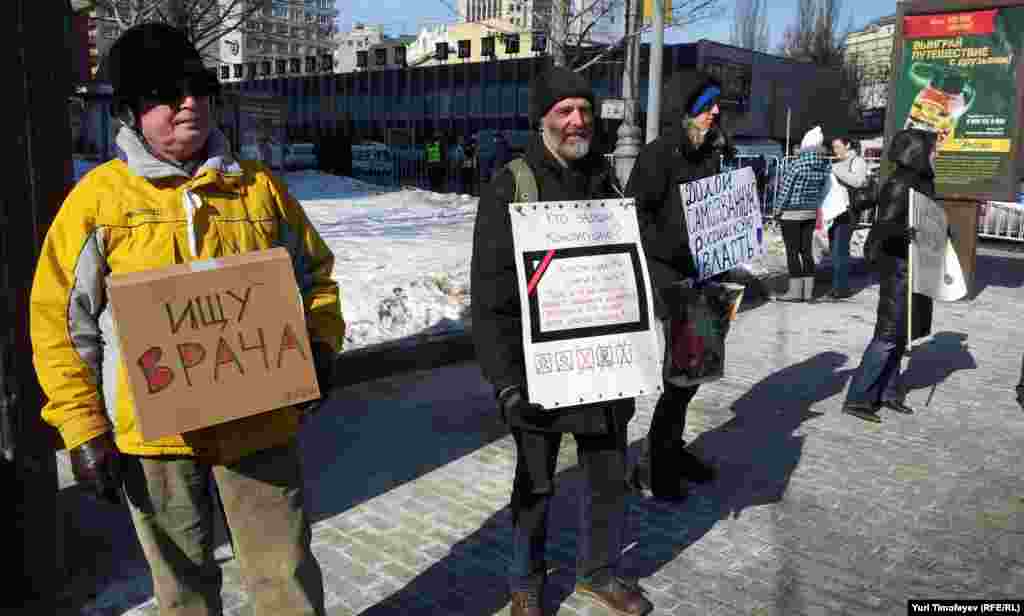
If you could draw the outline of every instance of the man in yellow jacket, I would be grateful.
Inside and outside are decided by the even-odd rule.
[[[305,511],[296,437],[303,410],[289,407],[176,436],[145,442],[137,429],[131,393],[119,351],[104,282],[106,276],[282,246],[290,252],[304,302],[321,391],[329,391],[329,371],[344,335],[337,284],[330,279],[335,258],[286,187],[260,163],[234,160],[223,134],[211,126],[210,96],[217,92],[218,83],[203,67],[199,53],[182,33],[164,24],[142,24],[126,31],[105,57],[102,73],[111,83],[120,126],[116,139],[118,158],[92,170],[72,190],[56,216],[44,242],[31,294],[31,331],[36,371],[48,399],[42,417],[61,432],[78,482],[93,486],[100,497],[117,503],[124,495],[153,577],[154,592],[162,615],[220,615],[221,572],[213,557],[213,512],[210,477],[215,480],[256,616],[321,615],[324,611],[322,575],[310,548],[310,523]]]

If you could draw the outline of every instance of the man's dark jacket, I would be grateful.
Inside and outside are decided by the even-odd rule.
[[[682,279],[696,277],[697,270],[689,245],[689,240],[679,187],[684,184],[719,173],[721,152],[707,141],[699,147],[693,146],[680,119],[667,134],[646,145],[641,151],[632,171],[626,189],[626,195],[636,199],[638,221],[653,288],[655,316],[660,319],[667,318],[667,311],[659,291]]]
[[[935,139],[934,134],[912,128],[897,134],[893,139],[888,156],[895,168],[880,189],[876,219],[865,243],[865,256],[880,274],[880,294],[876,321],[875,338],[905,343],[907,334],[905,317],[908,285],[907,274],[908,244],[906,233],[909,223],[909,201],[911,189],[935,199],[934,175],[929,158]],[[931,329],[933,303],[930,297],[914,293],[912,323],[915,339],[929,334]]]
[[[499,392],[506,387],[519,384],[526,392],[526,368],[524,361],[521,314],[511,224],[508,205],[514,201],[515,181],[513,174],[506,168],[483,190],[475,222],[471,278],[472,306],[472,330],[477,358],[485,377]],[[619,198],[613,173],[602,156],[594,152],[567,168],[561,166],[537,135],[528,145],[524,156],[538,183],[538,201],[562,201]],[[545,412],[542,419],[530,422],[521,417],[505,417],[510,426],[551,432],[607,433],[611,425],[622,425],[635,410],[632,398],[612,402],[580,405]]]

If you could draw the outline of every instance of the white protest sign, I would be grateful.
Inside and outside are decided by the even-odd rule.
[[[913,270],[912,275],[914,292],[926,295],[938,301],[955,301],[966,295],[967,291],[964,276],[957,255],[948,235],[948,222],[943,208],[921,193],[911,189],[909,217],[911,224],[917,231],[915,241],[911,243]]]
[[[641,243],[633,199],[510,204],[510,208],[521,310],[525,360],[530,400],[550,409],[649,394],[661,390],[663,357],[653,326],[653,306],[645,255]]]
[[[679,186],[686,221],[690,247],[698,272],[698,279],[703,280],[734,268],[743,263],[750,262],[764,254],[764,231],[755,175],[752,169],[746,167],[738,170],[701,179]]]

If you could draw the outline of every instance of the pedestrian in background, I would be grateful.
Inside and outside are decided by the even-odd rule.
[[[611,609],[615,614],[634,615],[646,614],[654,607],[635,586],[616,576],[627,509],[626,458],[627,424],[636,411],[633,398],[550,409],[531,402],[526,376],[519,290],[508,204],[525,200],[571,201],[618,197],[615,175],[605,159],[592,149],[595,92],[583,76],[558,66],[538,75],[530,85],[530,118],[542,130],[527,145],[522,173],[532,174],[538,193],[524,200],[521,191],[530,183],[517,183],[517,172],[506,166],[484,190],[475,222],[471,278],[474,346],[485,378],[494,386],[499,410],[510,429],[516,445],[516,462],[511,505],[513,524],[511,561],[509,567],[512,616],[541,616],[547,573],[545,550],[557,459],[563,434],[572,432],[586,483],[586,493],[580,497],[580,536],[577,546],[576,593]]]
[[[425,145],[425,158],[430,188],[434,192],[439,193],[443,191],[445,175],[445,168],[443,162],[441,138],[439,134],[435,133],[434,138]]]
[[[211,98],[220,87],[185,34],[165,24],[149,23],[130,28],[113,44],[102,64],[100,76],[112,85],[118,157],[92,170],[77,183],[60,208],[44,240],[31,293],[31,333],[36,374],[48,400],[41,417],[58,430],[69,453],[74,477],[103,500],[118,504],[124,497],[152,576],[153,591],[161,616],[221,615],[222,572],[214,557],[214,501],[210,481],[215,481],[255,616],[323,616],[325,604],[321,571],[311,549],[310,519],[305,507],[297,435],[304,410],[292,406],[154,441],[142,440],[104,281],[109,276],[281,246],[288,248],[300,283],[320,391],[330,391],[330,371],[344,334],[337,284],[331,278],[334,256],[282,182],[261,163],[235,160],[223,134],[211,127]]]
[[[786,166],[776,202],[786,251],[789,276],[787,293],[775,299],[790,302],[809,301],[813,299],[815,264],[813,253],[813,237],[819,209],[826,193],[831,172],[831,167],[823,149],[824,136],[820,127],[815,127],[806,133],[801,142],[799,155]]]
[[[865,258],[880,275],[878,308],[874,334],[850,383],[843,411],[869,421],[880,422],[878,410],[883,407],[905,414],[914,412],[905,403],[905,393],[901,383],[900,364],[908,343],[908,313],[907,296],[909,283],[907,265],[909,246],[916,233],[909,220],[909,202],[911,189],[931,198],[935,196],[934,164],[937,157],[936,134],[916,129],[908,129],[894,135],[887,157],[895,168],[879,191],[877,217],[865,245]],[[931,328],[933,304],[929,296],[913,293],[912,322],[914,339],[928,335]]]
[[[462,157],[460,170],[461,183],[465,194],[476,195],[477,150],[474,141],[471,137],[463,141],[462,148]]]
[[[851,296],[848,280],[850,241],[856,214],[854,197],[855,191],[864,187],[867,183],[867,163],[859,154],[859,149],[856,143],[846,137],[838,137],[832,140],[832,149],[837,160],[832,166],[832,171],[840,185],[846,189],[850,195],[848,209],[833,220],[829,232],[829,244],[833,270],[832,288],[828,297],[833,300],[841,300]]]
[[[709,76],[678,73],[666,85],[665,133],[642,149],[629,179],[626,194],[636,199],[638,220],[652,286],[655,312],[667,367],[672,361],[669,323],[670,313],[661,295],[664,290],[685,279],[696,280],[697,270],[690,248],[680,186],[719,173],[722,153],[729,147],[720,125],[721,83]],[[715,470],[686,450],[683,436],[688,405],[696,394],[698,386],[679,387],[664,378],[662,393],[656,403],[651,424],[644,442],[640,459],[631,476],[633,486],[662,500],[678,501],[686,498],[687,490],[684,480],[702,483],[714,479]]]

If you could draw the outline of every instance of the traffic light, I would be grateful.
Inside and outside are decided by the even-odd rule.
[[[287,73],[287,63],[286,59],[277,59],[275,63],[276,74],[281,75]]]
[[[368,51],[364,50],[356,52],[356,64],[357,68],[367,68],[368,64]]]
[[[399,66],[406,66],[407,62],[406,55],[406,47],[401,45],[394,47],[394,59],[395,63]]]
[[[495,49],[495,36],[486,36],[481,39],[481,56],[493,58],[496,56]]]
[[[316,72],[317,62],[315,56],[307,56],[305,59],[305,72],[310,73]]]
[[[471,57],[471,40],[458,40],[458,57],[461,59],[467,59]]]
[[[385,66],[387,63],[387,52],[386,48],[381,47],[374,49],[375,61],[375,65],[380,66]]]

